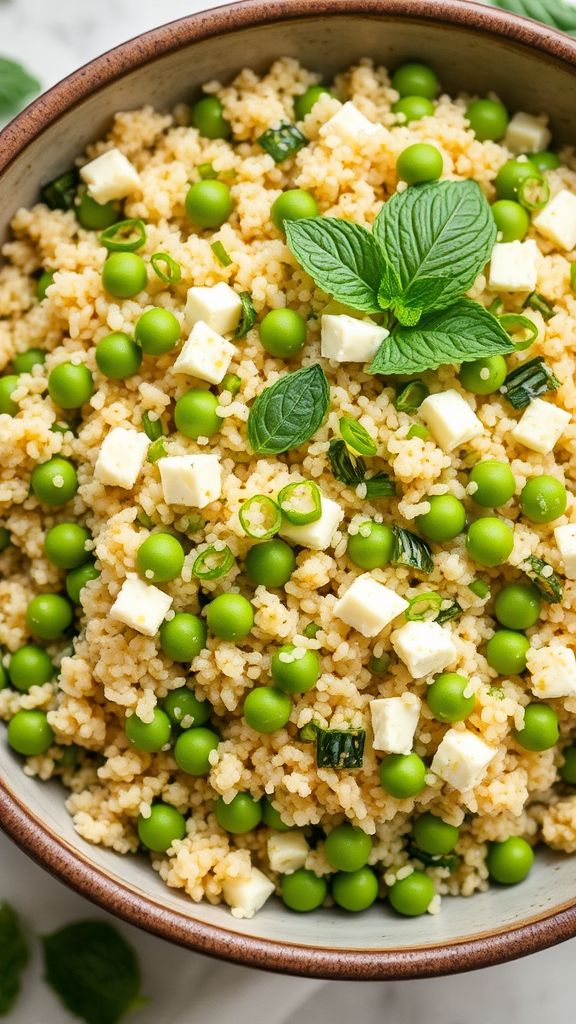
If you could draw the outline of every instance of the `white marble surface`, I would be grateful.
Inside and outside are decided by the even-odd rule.
[[[362,1024],[452,1024],[505,1024],[518,1020],[525,1024],[540,1024],[545,1014],[551,1021],[573,1017],[573,982],[576,941],[509,965],[447,979],[389,984],[325,983],[274,976],[219,963],[196,956],[126,927],[125,931],[142,958],[145,993],[153,998],[148,1007],[129,1017],[131,1024],[301,1024],[325,1024],[356,1019]],[[119,0],[0,0],[0,53],[22,60],[47,88],[81,64],[114,45],[156,25],[217,4],[208,0]],[[36,932],[46,932],[69,920],[98,914],[94,907],[49,877],[0,835],[0,898],[9,898]],[[37,954],[26,979],[24,994],[9,1024],[69,1024],[73,1018],[63,1012],[41,981],[41,967]]]

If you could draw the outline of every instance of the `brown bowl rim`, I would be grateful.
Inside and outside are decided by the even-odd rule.
[[[540,916],[536,915],[506,929],[497,929],[473,938],[397,950],[341,950],[300,945],[246,936],[197,920],[164,907],[97,868],[52,831],[0,779],[0,826],[24,852],[58,879],[99,906],[141,929],[194,951],[243,965],[284,973],[338,980],[395,980],[436,976],[487,967],[542,950],[576,935],[576,900]],[[151,61],[195,42],[249,27],[260,27],[274,22],[321,16],[330,17],[373,15],[458,25],[476,32],[519,43],[569,67],[576,68],[576,39],[526,18],[478,3],[455,0],[286,0],[244,0],[238,3],[199,12],[159,27],[127,41],[80,68],[43,94],[7,125],[1,135],[0,174],[40,134],[89,95]]]

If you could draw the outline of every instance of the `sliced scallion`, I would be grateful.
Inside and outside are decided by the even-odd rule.
[[[299,739],[303,742],[314,742],[316,739],[317,730],[318,728],[314,722],[310,722],[305,725],[299,730]]]
[[[262,540],[269,539],[277,533],[282,524],[282,514],[278,505],[273,499],[265,495],[254,495],[243,502],[238,513],[240,523],[245,533],[252,538]]]
[[[371,437],[367,430],[356,420],[351,417],[342,417],[339,422],[339,427],[341,435],[348,448],[351,449],[354,454],[362,456],[374,456],[377,452],[377,445]]]
[[[546,321],[554,315],[554,310],[551,304],[538,292],[534,291],[527,298],[523,304],[523,308],[530,308],[539,312]]]
[[[406,439],[411,439],[417,437],[422,440],[428,439],[430,435],[428,430],[423,424],[415,423],[410,426],[410,427],[406,435]]]
[[[351,729],[347,730],[325,729],[316,727],[316,758],[318,768],[331,767],[337,769],[353,769],[362,767],[366,733],[364,729]]]
[[[528,560],[528,566],[525,570],[533,585],[543,599],[548,603],[561,603],[563,595],[563,586],[561,580],[549,564],[542,559],[536,556],[531,556]]]
[[[185,533],[190,534],[196,533],[203,529],[206,525],[206,520],[199,514],[193,514],[188,517],[185,529]]]
[[[166,284],[175,284],[180,282],[182,274],[180,264],[169,254],[165,252],[157,252],[151,256],[150,261],[153,270],[159,279]],[[161,269],[164,265],[165,270]]]
[[[257,140],[258,144],[271,156],[275,163],[281,163],[292,156],[308,142],[306,137],[293,123],[285,122],[274,128],[266,130]]]
[[[107,228],[99,234],[99,242],[111,252],[132,252],[142,247],[146,240],[146,226],[142,220],[133,218],[119,221]]]
[[[521,205],[526,209],[530,211],[538,211],[543,209],[549,201],[550,197],[550,188],[547,181],[543,178],[534,176],[525,178],[520,184],[518,188],[518,199]]]
[[[211,249],[215,257],[220,262],[222,266],[226,267],[231,265],[233,261],[232,260],[221,241],[218,240],[211,244]]]
[[[163,437],[159,437],[149,445],[147,456],[149,462],[154,463],[167,455],[167,451],[165,445]]]
[[[395,540],[391,560],[391,565],[400,565],[412,568],[426,574],[432,572],[434,566],[431,548],[422,538],[403,528],[394,526]]]
[[[455,600],[447,604],[443,600],[444,607],[441,608],[435,620],[437,623],[442,624],[460,617],[463,611],[462,606]]]
[[[397,410],[409,413],[415,412],[429,394],[429,390],[424,382],[417,380],[405,385],[398,393],[394,402],[394,405]]]
[[[312,480],[293,482],[282,488],[277,497],[277,502],[282,515],[291,525],[306,525],[317,521],[321,518],[322,512],[321,494],[318,485]]]
[[[256,313],[250,292],[243,291],[238,294],[242,304],[242,309],[239,323],[236,329],[234,337],[239,338],[244,337],[254,325],[256,321]]]
[[[218,579],[228,573],[235,563],[235,558],[231,550],[228,545],[217,546],[216,544],[212,544],[197,556],[192,566],[192,574],[197,578],[203,580],[213,580]]]
[[[576,261],[570,265],[570,284],[573,291],[576,291]]]
[[[154,526],[154,521],[149,515],[145,513],[143,509],[140,509],[136,517],[136,521],[145,528],[150,529]]]
[[[75,202],[77,189],[79,181],[79,171],[75,168],[66,172],[42,187],[40,194],[42,201],[52,210],[58,209],[67,211],[73,208]]]
[[[517,409],[525,408],[535,398],[549,391],[555,391],[561,385],[553,372],[544,361],[543,357],[539,356],[513,370],[506,378],[504,385],[504,393],[508,401]]]
[[[418,595],[411,599],[405,612],[406,619],[410,621],[422,621],[426,619],[435,619],[443,603],[443,599],[439,593],[435,592],[427,592]]]
[[[241,380],[239,376],[232,373],[227,373],[223,379],[219,387],[221,392],[225,391],[229,392],[232,396],[236,395],[240,390],[241,386]]]
[[[432,855],[421,850],[410,842],[405,849],[411,859],[419,860],[424,866],[448,868],[452,872],[456,869],[460,862],[460,858],[458,854],[438,855]]]
[[[396,493],[396,486],[394,481],[386,472],[382,472],[364,480],[366,491],[366,496],[369,500],[378,498],[394,496]]]
[[[517,314],[510,313],[501,315],[498,319],[501,325],[510,336],[516,350],[521,351],[531,346],[538,337],[538,327],[527,317]],[[515,336],[521,332],[524,332],[524,337],[515,340]]]
[[[329,444],[328,457],[333,475],[340,482],[354,487],[365,480],[366,467],[362,458],[358,456],[353,456],[348,450],[344,441],[339,439],[332,439]]]
[[[164,427],[161,418],[151,419],[149,412],[144,412],[141,421],[143,429],[150,441],[155,441],[162,437],[165,433]]]

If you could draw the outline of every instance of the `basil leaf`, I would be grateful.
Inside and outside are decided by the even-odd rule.
[[[254,454],[270,455],[278,454],[295,448],[307,441],[321,425],[329,408],[329,389],[327,380],[320,364],[314,364],[286,374],[259,394],[251,407],[248,422],[248,439]]]
[[[13,1007],[20,991],[21,974],[26,966],[29,958],[28,944],[18,917],[14,910],[6,903],[0,903],[0,1017],[7,1015]]]
[[[534,19],[566,32],[572,35],[576,35],[576,9],[564,0],[482,0],[485,4],[499,7],[510,12]]]
[[[275,163],[281,163],[293,155],[309,142],[305,135],[293,124],[289,122],[281,123],[278,128],[266,130],[257,140],[258,144],[271,156]]]
[[[19,62],[0,56],[0,116],[4,117],[16,113],[24,104],[27,100],[40,91],[41,86],[39,81],[26,70]]]
[[[410,374],[436,368],[441,365],[466,362],[497,354],[507,354],[514,351],[514,345],[497,319],[479,304],[467,299],[463,299],[448,308],[426,315],[415,327],[397,327],[383,343],[367,372],[374,374]]]
[[[253,326],[256,320],[256,313],[250,292],[245,291],[238,294],[242,304],[242,308],[240,320],[233,337],[238,338],[244,337]]]
[[[317,217],[285,222],[286,238],[288,247],[303,268],[320,288],[339,301],[353,308],[367,312],[379,311],[378,293],[384,266],[382,256],[374,237],[363,227],[337,218]]]
[[[489,259],[497,232],[489,204],[477,183],[471,180],[435,182],[409,188],[393,196],[382,208],[373,226],[374,236],[385,256],[390,269],[384,274],[379,293],[380,306],[392,309],[401,323],[410,324],[417,322],[423,312],[442,309],[452,304],[471,286]]]

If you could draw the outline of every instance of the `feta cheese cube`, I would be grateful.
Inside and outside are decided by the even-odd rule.
[[[525,112],[516,112],[510,120],[504,139],[505,146],[515,154],[530,153],[536,153],[546,149],[553,136],[544,119]]]
[[[281,537],[298,545],[315,550],[325,550],[331,545],[340,524],[344,516],[344,512],[339,504],[321,494],[321,515],[319,519],[312,523],[301,525],[294,525],[284,521],[278,533]]]
[[[155,586],[147,584],[136,577],[128,577],[124,582],[110,610],[110,617],[115,620],[124,624],[147,636],[155,636],[172,604],[173,598]]]
[[[184,344],[173,366],[173,372],[189,375],[213,384],[219,384],[224,378],[235,352],[235,346],[225,339],[211,328],[203,321],[197,321],[194,326],[189,337]]]
[[[457,653],[450,631],[434,621],[409,621],[392,635],[392,644],[397,654],[405,664],[414,679],[422,678],[442,671],[455,660]]]
[[[449,390],[428,396],[420,406],[419,414],[430,431],[438,445],[445,451],[449,452],[485,432],[481,422],[459,392],[454,389]]]
[[[461,792],[468,792],[477,786],[483,778],[490,763],[498,751],[489,746],[478,736],[470,731],[451,728],[444,736],[435,754],[431,767],[432,772]]]
[[[571,419],[570,413],[558,407],[539,398],[535,398],[526,408],[521,418],[510,432],[511,436],[518,442],[531,450],[541,454],[551,453]]]
[[[167,504],[181,505],[202,509],[221,497],[221,468],[219,456],[212,454],[195,454],[161,458],[158,462],[164,498]]]
[[[259,869],[252,867],[249,878],[230,878],[223,881],[222,888],[225,901],[232,909],[233,916],[237,918],[252,918],[274,892],[274,883]]]
[[[331,118],[322,125],[319,131],[320,136],[324,137],[334,134],[338,135],[348,142],[359,142],[365,137],[374,134],[380,130],[382,126],[369,120],[351,101],[347,101],[341,107]]]
[[[242,310],[242,302],[237,292],[224,282],[211,287],[192,287],[188,289],[184,320],[185,326],[189,330],[199,321],[206,323],[212,330],[221,334],[228,334],[235,331],[239,323]]]
[[[524,291],[531,292],[536,288],[537,280],[538,246],[534,240],[530,239],[525,241],[515,241],[495,244],[492,251],[490,266],[489,283],[490,288],[499,291]]]
[[[550,646],[538,650],[531,648],[527,653],[526,659],[528,669],[531,675],[531,689],[536,696],[544,700],[551,698],[569,697],[576,695],[576,657],[572,649],[564,645],[554,643]]]
[[[304,866],[310,849],[303,834],[298,831],[289,831],[271,835],[267,842],[267,850],[269,863],[272,870],[284,874],[290,874]]]
[[[576,524],[570,523],[555,528],[554,533],[557,546],[562,560],[565,576],[569,579],[576,579]]]
[[[414,735],[419,720],[421,705],[421,701],[415,694],[407,692],[401,696],[376,699],[370,702],[370,709],[373,733],[373,748],[377,750],[400,754],[409,754],[412,749]]]
[[[384,339],[389,336],[389,331],[367,320],[362,320],[343,314],[338,315],[324,314],[321,318],[321,356],[339,362],[358,362],[365,363],[372,360]]]
[[[576,245],[576,195],[564,188],[553,197],[545,207],[531,219],[538,232],[564,250],[573,250]]]
[[[408,606],[408,602],[394,591],[375,580],[370,573],[365,573],[355,579],[352,584],[337,601],[334,607],[334,614],[348,625],[356,629],[365,637],[374,637],[403,612]]]
[[[138,173],[132,164],[118,148],[112,148],[83,166],[80,170],[80,176],[87,185],[88,195],[98,203],[102,204],[128,196],[140,186],[140,179]]]
[[[126,489],[132,489],[145,462],[150,441],[145,433],[121,427],[116,427],[111,430],[105,438],[100,448],[95,465],[94,475],[97,480],[105,485],[116,486]]]

